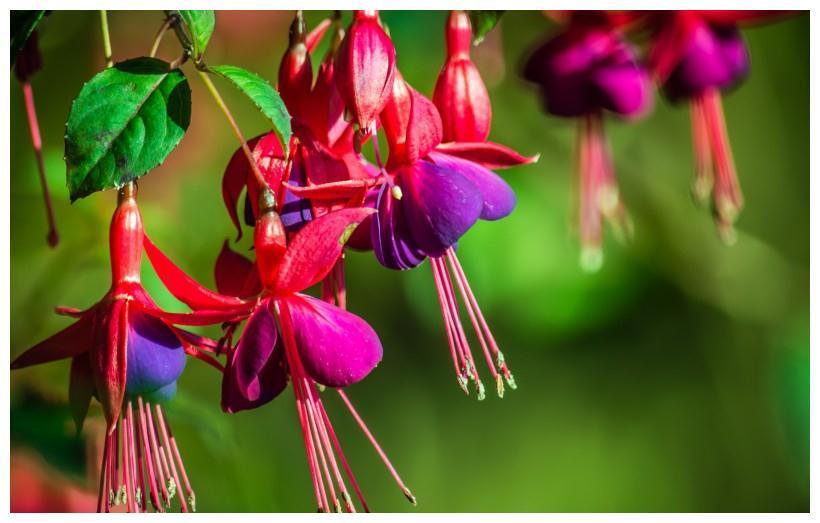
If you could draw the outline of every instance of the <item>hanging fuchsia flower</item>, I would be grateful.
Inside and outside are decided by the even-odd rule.
[[[97,509],[108,511],[112,505],[124,504],[129,512],[144,512],[149,498],[155,511],[164,511],[169,508],[178,488],[185,488],[186,496],[178,497],[182,511],[195,510],[195,497],[186,473],[179,450],[161,405],[175,394],[177,381],[184,368],[186,354],[203,360],[221,370],[223,366],[200,350],[212,351],[216,344],[174,326],[171,321],[190,324],[208,324],[196,315],[166,313],[156,306],[140,284],[140,267],[144,231],[135,197],[136,185],[130,184],[120,191],[119,202],[111,223],[110,236],[112,287],[98,303],[84,311],[68,308],[57,308],[59,313],[79,318],[74,324],[28,350],[13,361],[11,368],[16,369],[72,357],[69,398],[78,429],[82,426],[92,395],[101,402],[107,422],[107,434],[105,443]]]
[[[742,11],[666,11],[653,13],[646,19],[654,32],[649,58],[650,65],[664,92],[674,101],[689,100],[696,174],[692,193],[698,203],[707,204],[711,196],[711,205],[718,231],[723,240],[730,243],[735,239],[733,225],[743,205],[743,199],[736,172],[722,107],[721,93],[733,88],[741,83],[749,73],[749,58],[748,51],[737,26],[739,22],[753,21],[771,17],[773,13]]]
[[[392,42],[381,26],[377,11],[357,11],[335,59],[335,69],[336,85],[346,105],[350,110],[363,135],[367,135],[372,132],[376,119],[387,103],[391,91],[396,69],[396,52]]]
[[[261,198],[254,239],[256,264],[224,248],[217,263],[218,287],[246,297],[237,305],[234,297],[218,295],[204,288],[186,275],[148,241],[145,247],[152,263],[172,294],[203,316],[232,323],[248,319],[236,346],[231,347],[232,325],[227,334],[227,362],[222,384],[222,408],[229,413],[261,406],[275,398],[292,382],[319,511],[356,511],[341,469],[366,511],[367,505],[342,450],[319,395],[318,385],[335,388],[383,460],[406,497],[416,502],[341,389],[360,381],[372,371],[382,358],[382,346],[375,331],[361,318],[336,306],[301,293],[327,276],[340,256],[345,243],[352,231],[373,210],[363,208],[347,209],[329,213],[310,221],[288,240],[284,225],[276,212],[272,192],[263,192]]]
[[[603,125],[604,111],[634,120],[645,114],[652,105],[651,85],[646,70],[638,61],[634,51],[620,36],[614,17],[593,13],[576,13],[571,16],[567,27],[538,48],[528,59],[523,72],[525,78],[539,86],[546,111],[554,115],[580,119],[579,133],[577,173],[580,200],[578,208],[582,248],[581,265],[590,270],[596,270],[601,266],[602,217],[607,219],[621,236],[631,233],[631,221],[621,201]]]
[[[443,129],[443,141],[448,142],[484,142],[489,135],[492,114],[489,96],[485,85],[475,65],[470,58],[470,49],[472,41],[472,29],[469,16],[465,11],[451,11],[446,26],[447,60],[439,75],[435,88],[433,99],[442,119]]]
[[[509,214],[514,207],[515,197],[510,187],[497,175],[482,165],[461,157],[484,158],[491,163],[510,165],[531,161],[504,147],[487,143],[453,144],[452,148],[441,148],[442,126],[440,117],[433,103],[409,86],[397,72],[391,97],[380,118],[390,149],[390,155],[379,186],[373,189],[372,205],[377,209],[370,222],[370,243],[380,264],[393,269],[410,269],[420,264],[426,257],[430,257],[458,382],[466,393],[469,380],[475,381],[478,397],[482,400],[485,394],[459,315],[456,286],[466,307],[499,392],[502,396],[504,378],[513,389],[515,382],[477,304],[454,250],[455,243],[478,219],[497,220]]]

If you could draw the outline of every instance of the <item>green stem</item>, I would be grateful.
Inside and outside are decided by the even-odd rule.
[[[173,21],[172,17],[168,17],[158,31],[149,54],[150,57],[155,57],[159,46],[166,31],[170,28]]]
[[[210,93],[228,121],[235,135],[239,141],[246,157],[261,189],[268,188],[268,185],[260,171],[251,151],[239,128],[237,123],[206,71],[198,70],[198,72]]]
[[[106,67],[113,67],[112,50],[110,38],[107,15],[107,10],[101,10],[100,12],[102,33],[103,41],[104,51],[106,62]]]

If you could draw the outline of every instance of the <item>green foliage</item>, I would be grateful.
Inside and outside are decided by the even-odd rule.
[[[215,15],[213,10],[180,10],[179,14],[191,38],[195,60],[199,60],[204,53],[215,28]]]
[[[43,17],[46,11],[11,11],[11,17],[10,21],[11,31],[11,53],[10,64],[13,66],[19,53],[30,36]]]
[[[280,139],[286,152],[291,135],[291,118],[284,103],[279,94],[268,81],[256,74],[237,66],[229,65],[209,66],[209,71],[218,75],[228,80],[251,100],[256,106],[271,122],[275,131]]]
[[[73,102],[66,127],[65,146],[65,159],[67,167],[67,181],[72,202],[100,190],[121,186],[138,178],[160,164],[179,143],[189,125],[191,112],[191,93],[187,80],[179,69],[170,70],[168,63],[157,59],[142,57],[121,62],[98,74],[84,85],[79,95]]]
[[[474,41],[473,42],[475,46],[481,43],[488,32],[492,30],[497,24],[501,17],[506,12],[502,10],[498,11],[472,10],[469,13],[473,30]]]

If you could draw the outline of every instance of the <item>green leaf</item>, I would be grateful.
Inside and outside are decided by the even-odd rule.
[[[282,142],[285,151],[287,154],[290,137],[292,133],[291,128],[291,118],[283,101],[278,93],[269,82],[256,74],[242,68],[230,65],[220,65],[218,66],[210,66],[208,70],[230,81],[253,102],[266,117],[272,122],[274,130]]]
[[[179,14],[187,29],[191,37],[194,48],[194,59],[198,61],[204,52],[214,31],[215,23],[215,15],[213,10],[180,10]]]
[[[26,42],[38,24],[43,18],[45,11],[11,11],[10,21],[11,33],[11,52],[10,65],[14,66],[17,57]]]
[[[72,202],[95,192],[123,185],[141,176],[160,164],[179,143],[189,125],[191,112],[191,93],[187,80],[179,69],[170,70],[168,63],[158,59],[143,57],[120,62],[98,74],[85,84],[77,98],[73,102],[66,127],[65,156],[67,167],[67,181]]]
[[[473,10],[469,12],[472,26],[474,39],[473,44],[477,45],[481,43],[488,32],[492,30],[496,25],[505,11],[495,11]]]

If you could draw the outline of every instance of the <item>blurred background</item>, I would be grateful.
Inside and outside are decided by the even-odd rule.
[[[653,114],[636,124],[607,121],[623,198],[635,221],[635,241],[624,247],[607,233],[604,268],[594,276],[581,271],[571,220],[573,189],[571,178],[575,124],[543,115],[536,94],[517,74],[525,54],[556,27],[537,12],[510,12],[473,55],[490,89],[494,114],[491,138],[527,154],[542,153],[539,163],[502,173],[519,195],[517,211],[500,223],[480,223],[460,242],[459,257],[519,384],[518,390],[480,402],[462,394],[455,381],[428,264],[406,274],[382,269],[370,253],[348,256],[349,309],[366,318],[381,336],[386,357],[369,378],[347,391],[420,503],[414,509],[404,499],[338,398],[325,393],[325,404],[368,501],[375,511],[809,511],[809,20],[806,14],[745,31],[753,61],[749,81],[725,98],[725,111],[747,207],[738,220],[738,244],[727,248],[718,239],[709,213],[695,207],[688,193],[693,172],[688,110],[658,97]],[[109,286],[107,230],[116,195],[110,191],[68,204],[62,138],[71,102],[84,82],[104,67],[98,12],[55,12],[40,25],[44,68],[33,81],[61,242],[55,250],[47,248],[44,210],[18,82],[11,80],[11,357],[69,324],[51,310],[57,304],[84,308],[96,302]],[[190,360],[168,412],[202,511],[311,511],[315,504],[291,391],[256,411],[227,416],[219,409],[220,375],[199,362]],[[234,234],[220,195],[221,174],[237,143],[191,66],[185,67],[193,92],[193,117],[186,137],[165,163],[140,181],[140,203],[148,233],[172,258],[199,280],[213,287],[213,263],[223,241]],[[15,372],[11,379],[12,508],[94,508],[95,442],[103,428],[91,421],[83,437],[76,438],[67,405],[68,363],[61,362]],[[292,12],[219,12],[207,61],[245,66],[274,82]],[[397,48],[399,67],[410,84],[429,96],[444,58],[444,12],[386,12],[382,14]],[[160,12],[109,12],[115,61],[146,54],[163,19]],[[248,101],[220,84],[247,138],[266,131],[265,122]],[[144,284],[164,309],[183,311],[145,263]],[[179,56],[178,42],[168,34],[158,54],[169,61]],[[329,13],[308,12],[311,26]]]

